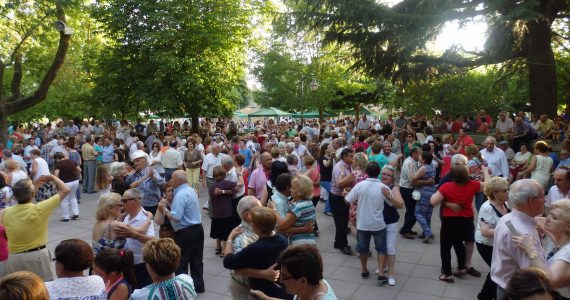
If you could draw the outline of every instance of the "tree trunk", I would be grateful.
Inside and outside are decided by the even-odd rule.
[[[359,119],[360,107],[360,103],[357,103],[355,106],[354,110],[355,114],[355,121],[354,128],[356,129]]]
[[[557,78],[554,55],[551,44],[551,38],[552,34],[550,25],[547,20],[543,19],[528,23],[528,30],[526,54],[526,58],[529,75],[529,94],[531,106],[531,112],[538,114],[547,114],[551,117],[555,116],[557,111]]]
[[[319,122],[322,124],[324,121],[324,108],[321,104],[319,107]]]
[[[8,140],[8,134],[7,127],[8,129],[7,119],[7,115],[5,111],[3,103],[0,107],[0,143],[6,144]]]
[[[198,111],[194,110],[190,113],[191,119],[191,132],[194,133],[199,133],[200,124],[199,120],[199,116]]]

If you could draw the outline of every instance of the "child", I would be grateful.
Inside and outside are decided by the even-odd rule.
[[[101,277],[105,283],[106,291],[108,295],[108,299],[119,300],[124,300],[128,299],[133,290],[137,286],[135,274],[133,255],[132,251],[113,249],[115,248],[107,248],[98,253],[94,258],[93,267],[93,273]]]

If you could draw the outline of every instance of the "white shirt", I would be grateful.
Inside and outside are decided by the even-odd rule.
[[[383,216],[384,202],[387,200],[382,193],[382,188],[389,188],[376,178],[369,178],[358,183],[349,193],[345,198],[346,201],[351,203],[357,200],[358,201],[357,212],[357,229],[365,231],[377,231],[387,228]]]
[[[182,159],[180,155],[180,152],[173,148],[170,147],[162,154],[161,159],[162,167],[164,168],[175,169],[183,165]]]
[[[498,119],[496,123],[496,128],[498,132],[503,133],[508,133],[512,132],[514,126],[513,122],[509,117],[505,118],[505,121],[501,121],[501,119]]]
[[[412,189],[413,187],[412,182],[412,178],[409,178],[409,175],[410,171],[414,174],[417,169],[418,165],[417,161],[415,161],[411,156],[407,158],[406,159],[403,164],[401,169],[400,186],[405,188]]]
[[[41,176],[46,175],[50,175],[49,167],[47,163],[43,158],[39,157],[33,160],[36,162],[37,166],[36,173],[35,173],[33,178],[33,182],[36,182]],[[30,166],[30,173],[32,169],[32,166]]]
[[[238,175],[235,167],[228,171],[226,175],[226,180],[238,183]],[[242,186],[239,191],[238,191],[233,195],[233,199],[240,197],[245,194],[245,185],[242,185]]]
[[[28,145],[22,150],[24,151],[23,156],[26,157],[30,157],[31,155],[31,151],[39,148],[34,145]],[[24,158],[24,161],[29,164],[32,161],[31,158]]]
[[[496,176],[500,176],[507,180],[509,176],[509,168],[507,159],[505,153],[499,147],[495,147],[490,153],[486,148],[480,151],[480,153],[488,165],[491,170],[491,176],[495,177]]]
[[[545,207],[550,207],[559,200],[564,199],[570,199],[569,194],[570,196],[570,192],[564,195],[556,185],[553,185],[549,190],[547,195],[545,199]]]
[[[227,156],[227,155],[223,153],[219,153],[217,157],[212,153],[208,153],[204,158],[203,165],[202,163],[202,168],[206,173],[206,177],[209,178],[213,178],[213,169],[217,166],[221,166],[221,162],[223,158]]]
[[[134,260],[135,265],[143,263],[142,252],[143,243],[142,243],[136,239],[132,238],[127,238],[126,243],[124,248],[133,252]],[[137,215],[131,219],[129,215],[126,216],[123,223],[127,224],[133,227],[140,227],[144,225],[148,217],[145,215],[145,211],[142,207]],[[145,234],[145,235],[153,237],[155,236],[154,227],[151,223]]]
[[[84,277],[58,278],[56,280],[45,283],[51,299],[79,299],[102,300],[107,300],[107,295],[103,279],[100,276],[92,275]]]

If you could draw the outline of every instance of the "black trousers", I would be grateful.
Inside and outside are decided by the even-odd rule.
[[[335,235],[334,248],[341,249],[348,245],[347,235],[347,231],[349,216],[349,205],[345,201],[343,197],[331,193],[329,196],[329,199],[332,211],[335,227]]]
[[[404,222],[402,227],[400,230],[401,234],[407,233],[411,233],[412,229],[416,222],[415,212],[416,200],[413,199],[412,194],[414,190],[408,188],[400,187],[400,192],[404,201],[405,206],[406,210],[404,218]]]
[[[490,271],[487,276],[483,286],[480,292],[477,296],[478,300],[491,300],[495,299],[496,289],[497,289],[496,284],[492,281],[490,275]],[[492,246],[484,245],[486,244],[476,243],[477,249],[480,255],[490,268],[491,267],[493,248]]]
[[[314,197],[312,199],[313,206],[316,208],[317,204],[319,203],[320,197],[318,196]],[[318,225],[316,219],[315,220],[315,224],[314,229],[315,231],[319,230]]]
[[[457,257],[459,270],[465,269],[465,264],[466,258],[465,247],[463,243],[465,233],[462,232],[466,226],[465,227],[465,222],[473,222],[473,218],[453,217],[442,217],[441,219],[440,240],[440,255],[442,263],[442,273],[448,276],[452,275],[451,256],[451,249],[453,246]]]
[[[146,263],[143,263],[135,265],[135,275],[137,282],[137,288],[142,288],[152,283],[152,280],[146,268]]]
[[[202,293],[205,291],[205,287],[203,277],[203,260],[204,238],[204,232],[202,224],[195,224],[175,232],[175,242],[181,249],[181,258],[179,266],[175,273],[177,274],[188,274],[188,267],[190,267],[190,275],[194,282],[195,289],[197,293]]]

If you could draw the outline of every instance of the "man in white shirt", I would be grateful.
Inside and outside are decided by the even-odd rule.
[[[142,248],[145,242],[155,237],[152,215],[148,216],[142,206],[142,193],[137,189],[129,189],[123,193],[121,203],[122,201],[124,212],[127,214],[123,222],[125,224],[129,227],[141,227],[150,223],[150,225],[144,234],[139,234],[133,233],[124,236],[128,239],[126,239],[125,249],[133,252],[135,268],[135,273],[139,286],[145,286],[153,282],[152,281],[142,257]],[[116,231],[119,235],[124,234],[125,231],[129,231],[121,227]]]
[[[367,119],[366,115],[363,114],[361,119],[359,121],[357,127],[360,130],[367,130],[371,127],[372,123],[371,120]]]
[[[299,170],[304,171],[304,157],[308,152],[307,148],[302,144],[301,145],[301,141],[299,137],[295,137],[293,140],[294,146],[294,151],[297,155],[299,160],[298,161],[297,166]]]
[[[549,190],[545,200],[545,213],[548,213],[552,205],[559,200],[564,199],[570,199],[570,169],[566,167],[556,169],[553,175],[554,184]]]
[[[179,143],[175,140],[170,142],[169,147],[161,156],[161,164],[165,170],[165,181],[170,181],[173,172],[177,170],[183,170],[183,164],[180,152],[176,149]]]
[[[523,179],[515,182],[510,186],[509,197],[510,202],[514,205],[514,209],[509,213],[503,216],[495,227],[491,268],[491,278],[497,285],[497,293],[495,299],[504,299],[507,294],[506,290],[508,282],[514,273],[519,269],[529,267],[532,260],[538,260],[540,264],[545,265],[546,261],[543,249],[540,242],[541,240],[537,230],[537,222],[534,217],[542,215],[544,211],[544,191],[541,185],[533,179]],[[514,234],[508,227],[509,222],[515,229],[518,235],[528,235],[534,239],[536,252],[531,255],[527,255],[525,251],[513,241]]]
[[[485,141],[486,148],[480,151],[480,153],[491,171],[491,176],[494,177],[498,176],[502,177],[507,180],[509,176],[509,168],[507,159],[505,153],[499,147],[495,147],[496,141],[494,137],[488,136]]]
[[[39,149],[35,144],[35,139],[31,138],[29,139],[28,140],[28,144],[23,150],[23,158],[27,166],[27,169],[29,169],[31,165],[32,161],[31,156],[31,151],[35,149]]]
[[[505,111],[501,111],[499,115],[499,118],[496,123],[496,128],[495,135],[496,139],[502,139],[506,141],[509,141],[511,136],[513,132],[514,125],[513,120],[507,117],[507,113]]]
[[[367,262],[369,255],[370,238],[373,237],[377,256],[378,269],[382,269],[386,256],[387,247],[386,240],[386,226],[383,215],[384,206],[384,202],[392,201],[392,197],[390,189],[379,180],[377,179],[380,173],[380,166],[375,162],[369,162],[366,168],[367,179],[359,183],[346,195],[345,200],[348,204],[358,201],[357,212],[357,245],[356,249],[359,254],[361,265],[362,278],[366,278],[370,275],[367,266]],[[388,278],[380,274],[377,279],[382,283],[388,282]],[[390,285],[395,285],[395,281],[391,278]]]

